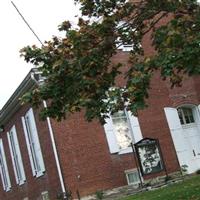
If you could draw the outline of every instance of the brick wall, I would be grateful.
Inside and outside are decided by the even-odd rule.
[[[5,125],[5,132],[1,133],[0,138],[2,138],[4,146],[6,157],[9,173],[11,181],[11,189],[8,193],[3,190],[2,183],[0,185],[0,199],[5,200],[21,200],[26,197],[29,197],[29,200],[33,200],[40,199],[41,192],[48,190],[52,199],[55,199],[58,192],[61,191],[60,187],[56,168],[55,164],[55,160],[53,154],[46,121],[42,122],[36,116],[36,121],[39,138],[44,160],[45,164],[46,171],[43,176],[37,178],[33,177],[30,163],[24,134],[22,125],[21,118],[27,111],[28,107],[23,107],[16,112],[10,120],[8,124]],[[12,162],[7,138],[7,133],[14,124],[16,129],[23,161],[26,178],[26,183],[20,186],[16,184]]]

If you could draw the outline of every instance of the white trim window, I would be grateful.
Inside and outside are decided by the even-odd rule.
[[[117,42],[117,45],[118,49],[123,51],[128,52],[133,50],[133,44],[129,43],[131,42],[126,43],[122,43],[124,42],[118,38],[116,42]],[[127,28],[128,23],[125,21],[120,21],[117,26],[117,28],[125,31]]]
[[[124,110],[122,111],[117,112],[112,115],[111,116],[115,133],[116,135],[118,145],[120,150],[125,149],[129,147],[131,147],[132,138],[131,133],[131,128],[128,122],[128,119]]]
[[[195,122],[193,111],[193,108],[189,107],[180,107],[177,109],[179,118],[182,125],[192,124],[196,123]]]
[[[116,113],[115,113],[108,118],[106,118],[106,122],[104,125],[104,127],[107,139],[110,152],[111,153],[120,153],[118,154],[128,153],[132,152],[131,143],[135,143],[142,139],[142,135],[140,127],[138,120],[138,118],[132,115],[130,111],[123,110]]]
[[[15,126],[14,125],[8,133],[7,131],[7,136],[10,150],[12,161],[14,171],[15,175],[16,181],[17,184],[22,185],[26,180],[23,164],[22,160],[21,153],[19,146],[18,137],[17,139],[17,134]]]
[[[140,180],[139,173],[137,169],[129,169],[131,170],[126,170],[125,172],[128,185],[136,185],[140,184]]]
[[[41,194],[41,196],[42,200],[49,200],[49,196],[48,191],[43,191]]]
[[[6,160],[4,148],[2,139],[0,139],[0,170],[1,178],[3,186],[3,188],[5,191],[9,191],[11,188],[11,184],[9,174]]]
[[[33,176],[39,177],[43,175],[45,171],[45,167],[44,163],[41,149],[39,140],[38,133],[32,108],[30,108],[23,118],[22,116],[22,122],[27,145],[29,156],[30,161],[32,170]]]

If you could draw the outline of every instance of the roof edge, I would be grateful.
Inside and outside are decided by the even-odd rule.
[[[0,125],[3,125],[8,122],[8,121],[13,114],[18,110],[21,105],[19,98],[29,90],[33,88],[36,84],[32,79],[31,76],[32,73],[37,71],[37,68],[32,68],[28,73],[26,76],[14,92],[10,97],[6,103],[5,104],[0,111]]]

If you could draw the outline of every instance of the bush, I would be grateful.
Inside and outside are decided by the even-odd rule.
[[[102,190],[98,190],[100,191],[96,191],[95,195],[96,193],[96,197],[98,200],[102,200],[103,198],[104,193],[103,192]]]
[[[188,172],[188,168],[187,170],[188,166],[186,165],[182,165],[181,168],[182,175],[186,175]]]
[[[165,177],[165,182],[169,181],[173,179],[171,175],[170,177],[169,175]]]

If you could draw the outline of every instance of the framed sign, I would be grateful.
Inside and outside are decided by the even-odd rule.
[[[136,143],[135,146],[136,152],[138,159],[142,175],[148,175],[146,174],[156,173],[161,171],[164,170],[164,166],[162,158],[162,155],[160,150],[159,141],[156,139],[145,138]]]

